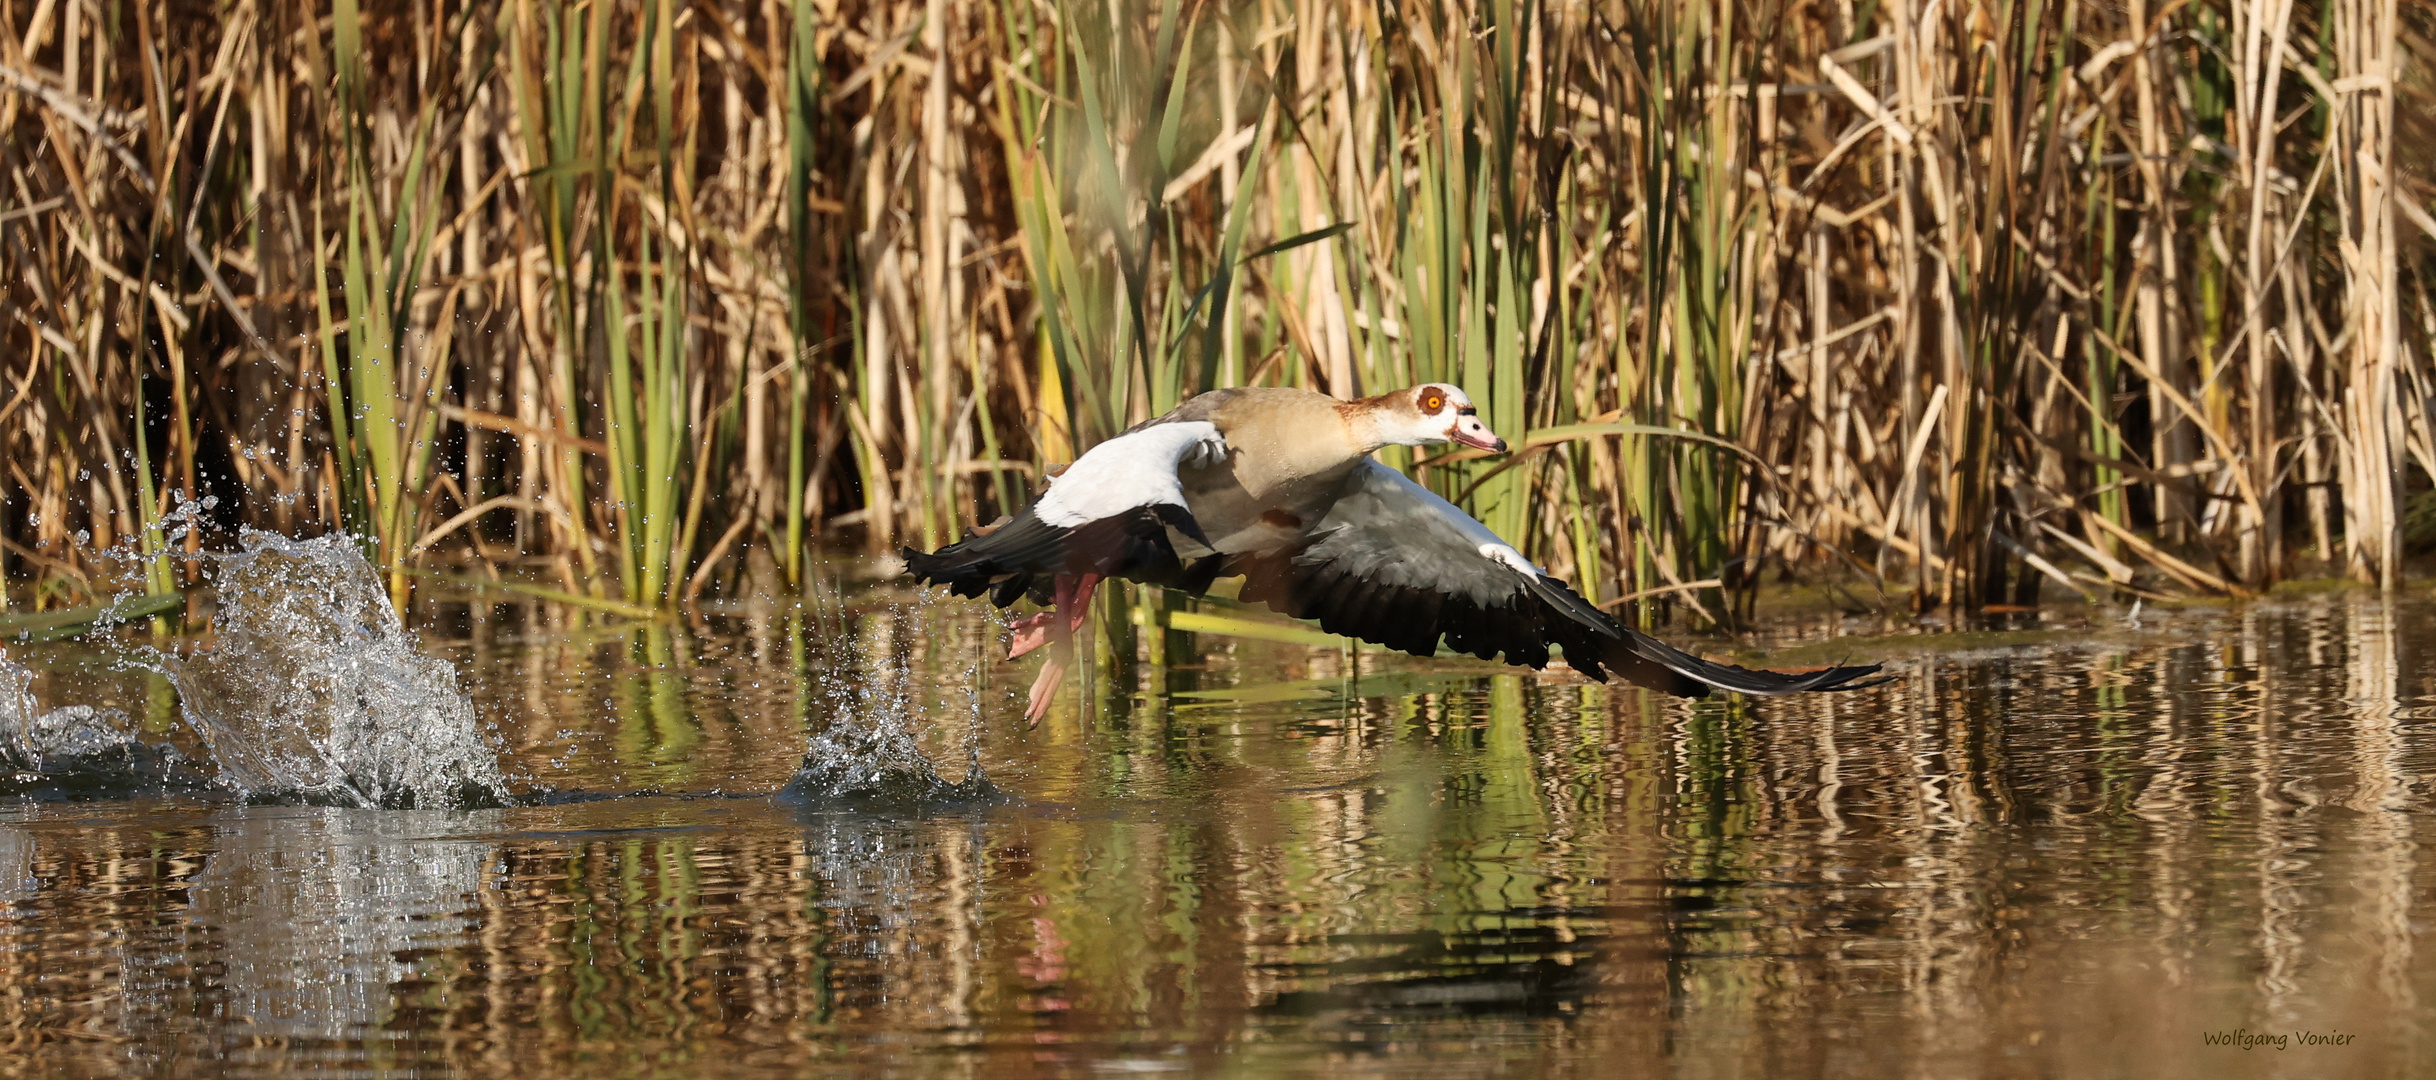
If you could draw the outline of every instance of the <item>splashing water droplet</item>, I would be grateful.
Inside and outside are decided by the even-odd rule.
[[[346,806],[455,807],[498,805],[508,797],[495,754],[478,736],[473,710],[446,662],[422,653],[393,610],[375,571],[349,539],[336,535],[300,541],[248,529],[241,552],[219,559],[216,576],[220,598],[213,646],[188,658],[157,658],[179,692],[183,711],[219,765],[222,782],[256,799],[289,799]]]
[[[169,747],[140,744],[125,714],[76,703],[45,711],[31,691],[33,673],[0,650],[0,775],[0,789],[14,795],[41,799],[119,797],[140,792],[197,788],[202,780],[185,759]]]
[[[948,781],[922,746],[914,724],[927,714],[925,699],[930,688],[909,658],[883,649],[858,650],[869,666],[863,670],[831,668],[820,675],[816,684],[832,710],[827,726],[812,739],[797,774],[779,793],[779,801],[808,807],[830,805],[856,809],[914,809],[988,806],[1011,798],[987,778],[981,766],[978,741],[979,701],[971,700],[965,748],[969,760],[962,779]]]
[[[33,768],[27,739],[39,705],[30,691],[33,673],[9,660],[5,652],[0,652],[0,767],[15,769]]]

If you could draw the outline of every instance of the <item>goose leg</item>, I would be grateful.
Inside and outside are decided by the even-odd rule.
[[[1080,629],[1088,613],[1088,605],[1102,575],[1088,573],[1079,575],[1057,575],[1054,579],[1054,598],[1051,610],[1016,621],[1008,659],[1018,658],[1047,644],[1056,646],[1047,657],[1030,690],[1026,716],[1028,722],[1036,725],[1046,712],[1066,672],[1073,632]]]

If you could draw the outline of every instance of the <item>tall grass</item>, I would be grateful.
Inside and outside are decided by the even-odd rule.
[[[415,113],[401,171],[378,169],[370,143],[378,137],[358,8],[354,0],[335,0],[331,57],[336,91],[329,99],[340,140],[339,267],[330,267],[319,243],[313,248],[316,307],[320,326],[310,348],[322,358],[323,388],[342,525],[367,546],[367,555],[382,569],[393,595],[404,594],[408,558],[419,544],[442,387],[447,383],[451,334],[416,334],[415,304],[439,213],[426,165],[441,98],[427,93]],[[315,220],[314,237],[331,232],[326,222]],[[453,308],[460,293],[451,289],[442,309]]]
[[[1100,5],[792,0],[430,0],[379,10],[0,0],[0,257],[12,270],[0,286],[0,562],[37,607],[87,600],[132,549],[166,577],[167,534],[120,549],[179,501],[214,496],[214,528],[351,529],[374,548],[402,602],[425,564],[531,564],[573,590],[654,607],[804,573],[807,548],[937,543],[1021,503],[1043,469],[1199,390],[1252,382],[1358,395],[1429,379],[1463,383],[1518,452],[1389,454],[1603,602],[1731,624],[1768,572],[1859,577],[1920,609],[2034,603],[2040,595],[2255,591],[2298,572],[2396,583],[2432,464],[2429,167],[2428,5],[2352,0],[2312,9],[2263,0],[2100,6],[2072,0],[1441,5],[1138,0]]]

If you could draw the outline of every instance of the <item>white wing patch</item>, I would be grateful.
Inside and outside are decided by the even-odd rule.
[[[1485,543],[1478,548],[1481,555],[1526,576],[1535,578],[1543,576],[1543,572],[1515,549],[1502,543]]]
[[[1187,506],[1177,471],[1184,466],[1211,463],[1224,459],[1228,447],[1213,423],[1203,421],[1180,421],[1153,425],[1097,444],[1052,481],[1049,490],[1032,509],[1043,522],[1065,528],[1114,516],[1139,507],[1159,503]]]

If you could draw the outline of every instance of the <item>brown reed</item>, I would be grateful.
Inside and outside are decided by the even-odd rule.
[[[0,0],[0,492],[0,564],[32,607],[84,603],[168,545],[172,509],[216,495],[188,551],[241,527],[362,534],[404,599],[419,563],[539,563],[573,590],[655,606],[747,585],[749,569],[800,580],[808,546],[935,544],[1018,503],[1042,468],[1201,388],[1263,382],[1351,395],[1430,378],[1464,383],[1520,451],[1500,462],[1465,453],[1396,458],[1601,600],[1734,622],[1762,569],[1867,577],[1921,609],[2035,603],[2043,588],[2092,596],[2251,592],[2320,564],[2367,581],[2399,582],[2412,500],[2436,470],[2429,45],[2436,7],[2390,0],[2084,3],[2080,0],[1351,4],[1321,0],[1115,0],[1105,5],[809,0],[420,0],[319,13],[249,0]]]

